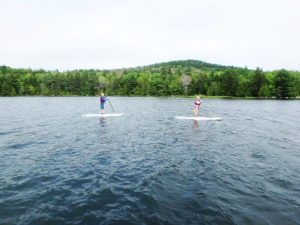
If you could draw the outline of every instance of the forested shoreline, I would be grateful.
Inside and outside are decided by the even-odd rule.
[[[68,96],[72,95],[83,96],[93,96],[103,92],[109,95],[117,95],[128,96],[132,95],[147,96],[195,95],[198,94],[209,96],[253,97],[274,97],[278,98],[295,97],[299,96],[300,90],[300,71],[293,71],[281,70],[264,72],[259,67],[255,70],[230,66],[225,66],[194,60],[186,60],[184,61],[175,61],[133,68],[129,68],[109,70],[98,70],[90,69],[59,72],[58,70],[52,71],[25,69],[16,69],[5,66],[0,66],[0,96]]]

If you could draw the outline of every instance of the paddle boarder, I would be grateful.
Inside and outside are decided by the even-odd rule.
[[[102,115],[104,111],[104,106],[106,100],[107,102],[108,97],[107,99],[107,95],[105,96],[104,97],[104,93],[101,93],[100,101],[101,113]]]
[[[195,115],[196,118],[197,116],[199,107],[202,102],[202,100],[200,100],[200,96],[197,96],[195,99],[194,107],[195,111],[194,109]]]

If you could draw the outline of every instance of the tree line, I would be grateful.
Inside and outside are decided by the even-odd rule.
[[[299,96],[300,90],[300,72],[294,71],[281,70],[266,72],[259,68],[252,70],[230,66],[223,66],[215,64],[211,64],[195,60],[187,60],[183,61],[176,61],[133,68],[110,70],[96,70],[90,69],[59,72],[58,70],[52,71],[25,69],[16,69],[5,66],[0,66],[0,96],[33,96],[37,95],[46,96],[65,96],[72,95],[85,96],[87,95],[92,96],[104,92],[110,95],[122,95],[127,96],[131,95],[150,96],[191,95],[199,94],[209,96],[257,97],[274,97],[281,98]]]

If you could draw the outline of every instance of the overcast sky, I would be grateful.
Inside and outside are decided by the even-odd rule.
[[[6,65],[15,68],[25,68],[53,70],[58,68],[60,71],[78,69],[111,69],[140,66],[176,60],[193,59],[218,64],[252,68],[261,67],[264,71],[284,68],[290,70],[300,70],[300,0],[184,0],[180,1],[172,0],[81,0],[0,0],[0,65]]]

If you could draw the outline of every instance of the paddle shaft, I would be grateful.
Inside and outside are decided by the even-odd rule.
[[[108,100],[114,113],[115,114],[114,110],[108,97]]]

